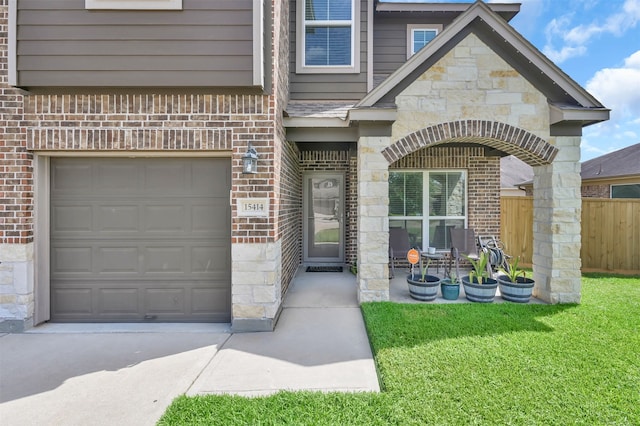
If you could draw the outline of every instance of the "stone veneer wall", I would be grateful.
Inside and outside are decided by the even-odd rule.
[[[580,172],[580,137],[555,137],[553,143],[560,148],[559,154],[551,165],[534,167],[534,216],[533,233],[534,238],[533,267],[535,282],[534,295],[551,303],[580,303],[581,287],[581,212],[582,202],[580,194],[581,181]]]
[[[388,191],[389,169],[389,163],[382,154],[383,149],[389,146],[391,141],[390,137],[360,137],[358,144],[357,183],[358,187],[357,236],[358,298],[359,302],[380,301],[389,300],[389,241],[388,237],[389,225],[389,195]]]
[[[537,178],[534,183],[534,272],[537,278],[534,294],[549,302],[572,302],[580,299],[580,246],[579,137],[550,137],[549,108],[546,97],[473,33],[467,36],[396,97],[397,119],[393,125],[391,138],[359,138],[358,185],[360,197],[359,216],[359,297],[361,301],[388,299],[387,266],[388,236],[388,165],[383,161],[395,162],[428,144],[443,145],[450,143],[477,143],[517,155],[533,165]],[[497,158],[485,157],[470,165],[469,173],[481,176],[474,187],[469,189],[470,217],[474,211],[470,227],[479,227],[478,219],[491,224],[489,231],[499,230],[499,189],[491,195],[492,187],[499,188],[499,164]],[[453,126],[462,137],[445,137],[439,133],[429,141],[419,140],[424,128],[439,132],[441,125],[449,129]],[[499,135],[491,130],[509,126],[509,135]],[[530,147],[531,142],[544,151],[540,154]],[[478,213],[483,209],[490,209],[482,217]],[[383,234],[385,241],[379,240],[377,234]]]

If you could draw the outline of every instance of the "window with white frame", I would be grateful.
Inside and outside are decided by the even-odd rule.
[[[618,185],[611,185],[611,198],[640,198],[640,184],[620,184]]]
[[[356,51],[358,47],[357,32],[358,0],[298,0],[297,39],[297,62],[296,71],[303,73],[332,73],[359,72],[356,59]]]
[[[389,175],[389,227],[406,229],[410,237],[411,246],[424,250],[428,247],[434,247],[439,250],[448,250],[451,246],[450,241],[449,228],[465,228],[467,221],[467,195],[466,172],[462,170],[445,170],[423,171],[410,170],[412,171],[391,171]]]
[[[85,0],[85,9],[120,10],[182,10],[182,0]]]
[[[407,58],[409,58],[425,46],[436,37],[436,36],[442,29],[442,25],[407,25]]]

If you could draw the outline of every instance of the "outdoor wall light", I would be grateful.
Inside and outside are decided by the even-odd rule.
[[[246,153],[242,156],[243,174],[257,174],[257,165],[258,155],[256,151],[253,147],[250,142]]]

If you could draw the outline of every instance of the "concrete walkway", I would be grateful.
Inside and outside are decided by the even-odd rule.
[[[280,319],[274,333],[245,333],[232,335],[217,355],[188,391],[188,395],[214,393],[231,393],[243,395],[265,395],[282,389],[297,390],[346,391],[379,391],[377,375],[356,294],[355,277],[348,272],[338,273],[304,273],[301,269],[288,292]]]
[[[0,423],[4,426],[25,425],[154,425],[173,399],[182,394],[230,393],[244,395],[264,395],[283,389],[305,389],[325,391],[379,391],[377,376],[356,295],[355,279],[350,273],[304,273],[300,270],[288,293],[280,320],[274,332],[231,334],[227,325],[201,324],[48,324],[23,334],[7,334],[0,336]]]

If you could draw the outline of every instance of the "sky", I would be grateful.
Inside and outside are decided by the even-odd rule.
[[[606,107],[612,110],[609,121],[584,128],[581,149],[581,162],[640,142],[640,0],[484,0],[490,3],[521,3],[520,13],[510,21],[511,25],[567,74],[601,102]],[[455,0],[383,0],[399,2],[459,2]]]

